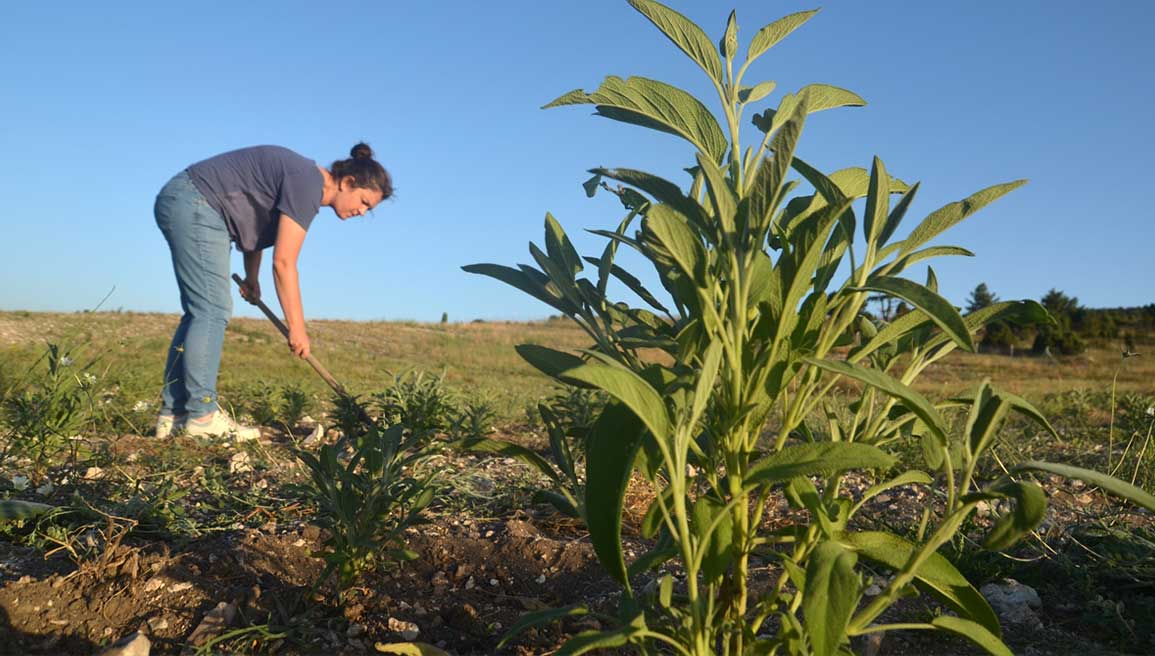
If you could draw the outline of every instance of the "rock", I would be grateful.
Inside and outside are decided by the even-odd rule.
[[[198,646],[212,638],[222,634],[234,621],[236,614],[236,608],[235,604],[220,602],[213,610],[206,614],[200,623],[187,638],[188,643],[194,646]]]
[[[154,634],[169,627],[169,623],[166,618],[158,616],[149,619],[147,623],[150,633]]]
[[[864,592],[863,594],[868,597],[876,597],[882,593],[882,588],[877,584],[871,584]]]
[[[250,458],[248,453],[243,451],[239,451],[230,457],[229,462],[229,470],[230,474],[235,474],[249,472],[253,471],[250,463]]]
[[[99,652],[99,656],[149,656],[151,648],[151,641],[138,631],[124,638],[103,651]]]
[[[319,445],[324,441],[325,435],[325,430],[323,425],[317,424],[309,435],[304,438],[301,442],[301,447],[311,447]]]
[[[1035,590],[1012,579],[1007,579],[1000,583],[989,583],[981,587],[980,592],[987,600],[998,615],[1002,622],[1037,629],[1042,628],[1042,622],[1035,612],[1042,607],[1041,599]]]
[[[387,622],[387,629],[400,635],[404,640],[409,641],[415,640],[418,636],[420,632],[419,628],[415,623],[405,621],[390,617]]]
[[[164,587],[165,583],[161,578],[151,578],[143,587],[143,592],[148,593],[156,592],[158,590]]]
[[[95,466],[88,467],[83,475],[83,480],[101,480],[104,476],[104,472],[102,468]]]

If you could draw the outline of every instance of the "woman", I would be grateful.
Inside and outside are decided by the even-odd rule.
[[[392,195],[391,175],[375,160],[368,144],[360,143],[352,148],[350,158],[334,162],[328,170],[288,149],[275,146],[258,146],[227,152],[194,164],[172,178],[158,194],[154,209],[156,221],[168,243],[179,289],[183,314],[167,355],[162,407],[154,435],[162,439],[181,427],[191,436],[227,436],[239,440],[259,438],[259,430],[237,424],[218,404],[216,382],[225,330],[232,307],[230,283],[229,250],[230,241],[244,254],[245,279],[240,295],[254,305],[260,299],[259,272],[263,249],[273,247],[273,275],[288,331],[288,347],[298,357],[305,358],[311,352],[300,299],[297,261],[307,230],[321,206],[330,207],[340,220],[362,215]]]

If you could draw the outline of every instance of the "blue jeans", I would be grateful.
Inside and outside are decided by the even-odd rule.
[[[183,313],[169,349],[165,368],[162,414],[188,414],[190,418],[200,418],[218,410],[216,387],[225,330],[232,308],[230,282],[230,239],[224,219],[207,202],[184,170],[172,178],[157,195],[154,208],[155,220],[169,245]]]

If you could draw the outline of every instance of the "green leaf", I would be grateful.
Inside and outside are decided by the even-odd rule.
[[[711,42],[702,29],[683,15],[657,2],[650,0],[629,0],[630,4],[647,18],[657,27],[681,50],[697,63],[711,78],[715,82],[719,84],[723,81],[722,65]]]
[[[1013,652],[1002,642],[999,636],[980,624],[966,619],[945,615],[937,616],[932,622],[932,625],[939,629],[946,631],[967,639],[971,641],[993,656],[1014,656]]]
[[[609,649],[623,646],[629,643],[630,639],[637,630],[632,626],[627,625],[618,629],[607,631],[584,631],[572,637],[558,650],[554,652],[555,656],[577,656],[595,649]]]
[[[524,271],[501,265],[491,264],[474,264],[462,266],[462,269],[467,272],[491,277],[517,288],[567,315],[571,313],[576,309],[556,292],[551,292],[543,285],[529,277]]]
[[[897,260],[882,269],[888,275],[895,275],[905,270],[917,262],[931,258],[943,256],[960,256],[973,257],[974,253],[964,248],[953,246],[936,246],[916,251]]]
[[[624,284],[641,299],[659,311],[669,313],[666,307],[659,302],[642,284],[637,278],[614,263],[610,269],[610,273],[617,279]],[[588,262],[600,267],[604,259],[591,256],[586,256],[584,259]]]
[[[710,228],[706,211],[696,200],[685,195],[677,185],[662,178],[645,172],[622,168],[610,169],[598,168],[591,171],[605,177],[633,186],[652,197],[660,203],[668,204],[686,216],[699,231],[708,232]]]
[[[586,497],[587,521],[591,542],[600,561],[610,575],[629,590],[630,588],[621,542],[622,512],[626,488],[633,468],[634,460],[642,439],[644,426],[635,413],[621,403],[609,403],[592,427],[588,436],[586,468]]]
[[[736,53],[738,42],[738,26],[736,20],[736,13],[733,9],[729,16],[723,38],[719,41],[719,51],[723,58],[730,61]]]
[[[859,578],[854,571],[857,555],[836,542],[826,541],[819,544],[810,555],[806,572],[806,587],[802,602],[802,609],[814,654],[818,656],[834,656],[846,640],[846,629],[859,598]]]
[[[1001,636],[1001,630],[997,616],[985,599],[947,559],[937,553],[930,555],[914,575],[918,585],[959,614],[977,622],[996,636]],[[895,570],[902,570],[915,552],[916,545],[900,537],[884,532],[859,532],[840,535],[840,541],[858,552],[860,556]]]
[[[860,499],[854,507],[852,514],[870,499],[888,490],[893,488],[911,484],[921,484],[925,485],[930,484],[933,480],[931,476],[924,472],[916,470],[910,470],[890,480],[872,486],[865,491]]]
[[[547,624],[568,617],[584,616],[590,613],[586,607],[576,605],[562,608],[550,608],[532,612],[522,615],[519,619],[502,637],[498,644],[498,648],[504,647],[507,642],[528,628]]]
[[[518,460],[535,468],[542,474],[557,482],[561,480],[555,468],[547,461],[539,455],[531,450],[519,445],[504,441],[487,438],[471,438],[462,441],[457,444],[462,450],[477,453],[491,453]]]
[[[534,344],[523,344],[515,346],[515,350],[530,364],[547,375],[565,382],[562,378],[564,373],[577,368],[585,364],[583,359],[573,354]]]
[[[1047,503],[1046,495],[1040,486],[1034,482],[1006,481],[991,488],[988,492],[1015,500],[1014,509],[1011,513],[1000,516],[982,542],[983,548],[993,551],[1001,551],[1015,544],[1020,538],[1036,528],[1045,518]]]
[[[975,348],[971,334],[958,311],[946,300],[926,287],[912,281],[902,278],[884,276],[869,279],[864,286],[849,288],[854,291],[878,291],[904,300],[921,310],[937,324],[955,342],[967,350],[973,352]]]
[[[581,259],[562,227],[552,215],[547,211],[545,221],[545,229],[547,252],[552,260],[563,263],[567,268],[571,279],[582,270]]]
[[[380,653],[393,654],[404,656],[449,656],[449,653],[435,646],[424,643],[415,642],[393,643],[385,643],[377,642],[374,646],[376,652]]]
[[[752,119],[754,125],[760,130],[768,134],[778,129],[793,112],[795,103],[805,104],[807,108],[806,113],[810,114],[829,109],[847,106],[862,106],[866,104],[865,100],[853,92],[837,87],[821,84],[811,84],[803,88],[796,94],[789,94],[783,97],[777,109],[767,109],[761,115],[755,114]]]
[[[806,363],[833,373],[849,377],[874,387],[900,400],[925,423],[934,434],[942,440],[946,440],[943,420],[933,405],[923,396],[894,378],[882,372],[843,361],[821,360],[813,358],[803,358]]]
[[[1027,180],[1020,180],[1014,182],[991,186],[972,195],[963,200],[951,203],[928,215],[904,241],[900,253],[900,257],[916,249],[985,206],[1013,190],[1025,184]]]
[[[863,222],[864,234],[867,244],[879,244],[878,235],[884,227],[889,212],[890,178],[881,159],[876,156],[873,161],[870,175],[869,188]]]
[[[1100,472],[1072,466],[1038,461],[1030,461],[1019,464],[1012,469],[1011,473],[1034,470],[1047,472],[1083,481],[1099,487],[1105,491],[1115,496],[1132,502],[1150,511],[1155,512],[1155,497],[1143,490],[1135,486],[1121,480]]]
[[[713,391],[723,353],[723,348],[720,340],[716,339],[710,343],[702,357],[702,366],[697,375],[690,419],[690,425],[696,424],[705,409]]]
[[[822,259],[823,249],[816,246],[820,243],[825,243],[839,218],[850,206],[850,199],[844,199],[839,203],[830,205],[822,210],[815,218],[817,243],[813,246],[805,250],[803,258],[797,263],[782,305],[783,311],[780,321],[778,334],[782,336],[787,330],[788,324],[796,318],[794,313],[803,297],[812,286],[812,279]]]
[[[787,481],[795,477],[857,469],[885,469],[894,465],[896,459],[874,446],[858,443],[839,442],[835,443],[814,443],[789,446],[760,460],[751,467],[744,481],[744,485],[761,485]]]
[[[751,62],[759,57],[815,15],[818,10],[810,10],[796,13],[783,17],[760,29],[752,39],[748,48],[747,62]]]
[[[907,188],[888,216],[883,228],[879,236],[879,243],[884,244],[888,242],[901,222],[910,206],[917,194],[920,184],[916,182],[914,185]]]
[[[720,168],[700,153],[697,156],[699,170],[705,175],[707,190],[714,213],[714,219],[723,229],[723,234],[732,235],[736,232],[735,216],[737,211],[737,198]]]
[[[686,91],[662,82],[639,77],[624,79],[610,75],[594,93],[587,94],[579,90],[568,93],[546,105],[545,108],[574,104],[594,104],[596,115],[669,133],[684,138],[716,162],[721,162],[728,146],[728,141],[714,117],[706,106]]]
[[[581,511],[573,499],[559,492],[552,490],[539,490],[532,495],[531,501],[536,504],[550,505],[561,514],[576,519],[581,519],[582,515]]]
[[[738,92],[739,101],[743,103],[754,103],[764,98],[774,91],[776,87],[776,82],[772,81],[764,81],[752,87],[744,87]]]
[[[988,380],[983,380],[980,385],[979,392],[972,406],[966,429],[967,443],[972,459],[977,459],[994,438],[1008,410],[1007,406],[997,393],[990,389]]]
[[[700,285],[704,280],[706,271],[706,253],[701,241],[688,224],[685,216],[670,206],[662,204],[652,207],[643,221],[643,229],[650,231],[668,251],[683,273],[689,279]]]
[[[729,567],[734,555],[732,514],[725,508],[725,504],[718,500],[707,496],[702,496],[695,500],[692,509],[693,531],[701,549],[706,550],[701,562],[701,571],[708,581],[718,579]],[[712,524],[714,528],[707,536],[706,531]]]
[[[671,421],[662,397],[658,393],[647,381],[633,371],[619,364],[612,364],[603,361],[587,363],[565,372],[561,378],[567,381],[577,381],[603,390],[623,403],[638,417],[658,440],[667,440],[671,433]]]
[[[22,519],[34,517],[45,513],[56,508],[55,506],[41,503],[10,499],[0,500],[0,520]]]

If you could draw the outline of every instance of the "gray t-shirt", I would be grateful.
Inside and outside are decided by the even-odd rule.
[[[280,215],[287,215],[307,230],[319,210],[323,189],[323,179],[316,163],[286,148],[275,146],[255,146],[227,152],[191,165],[187,170],[192,181],[205,197],[208,203],[224,217],[232,241],[240,251],[247,252],[264,249],[275,244]]]

